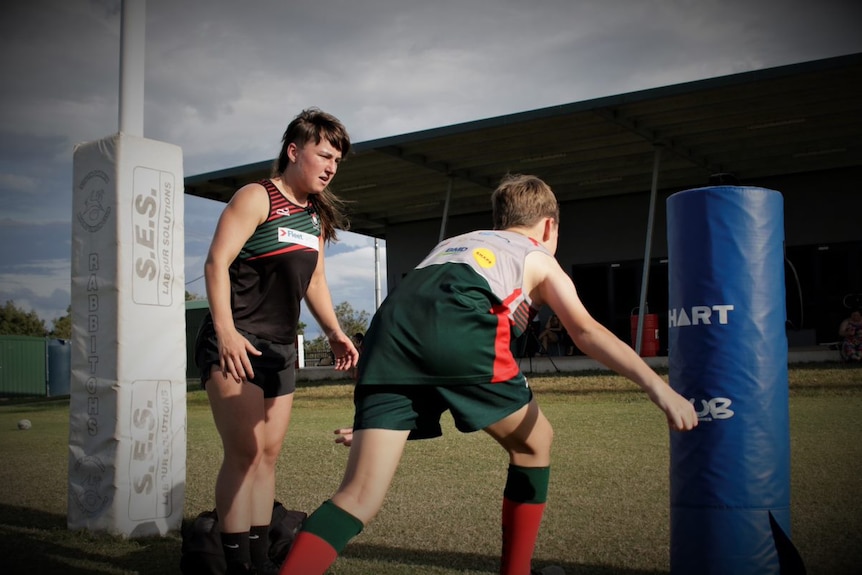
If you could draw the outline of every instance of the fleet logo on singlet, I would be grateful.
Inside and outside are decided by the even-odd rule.
[[[729,408],[732,402],[729,398],[719,397],[708,399],[700,399],[700,410],[694,398],[688,400],[695,408],[697,417],[699,421],[705,421],[724,420],[729,419],[735,415],[734,411]]]
[[[289,228],[278,227],[278,241],[282,243],[290,243],[304,246],[305,247],[316,250],[319,248],[319,241],[317,236]]]
[[[719,304],[710,306],[702,305],[693,306],[688,310],[684,308],[669,310],[668,323],[670,328],[700,325],[711,325],[714,323],[724,325],[729,323],[729,312],[734,311],[734,305],[730,304]]]
[[[479,266],[486,269],[494,266],[496,262],[495,254],[490,250],[486,248],[477,248],[473,250],[472,255]]]

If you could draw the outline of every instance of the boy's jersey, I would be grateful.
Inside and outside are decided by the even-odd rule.
[[[320,221],[310,202],[308,208],[295,205],[284,196],[269,179],[258,181],[269,193],[270,211],[266,221],[258,226],[229,268],[231,287],[231,305],[235,327],[277,343],[294,343],[300,312],[300,305],[318,261]]]
[[[360,358],[358,384],[427,384],[440,385],[473,384],[524,380],[511,349],[512,341],[524,331],[535,313],[528,295],[522,290],[526,255],[535,251],[549,252],[535,241],[518,233],[503,231],[474,231],[442,242],[392,291],[375,314],[364,340],[364,352]]]

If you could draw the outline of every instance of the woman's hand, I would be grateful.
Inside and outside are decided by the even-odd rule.
[[[231,376],[238,384],[255,378],[249,355],[259,356],[263,353],[258,350],[241,334],[234,329],[226,333],[217,334],[220,360],[219,366],[222,373],[225,377]]]
[[[341,330],[329,336],[329,344],[335,358],[335,362],[334,366],[336,370],[344,371],[355,367],[358,361],[359,353],[356,348],[351,339],[345,335]]]

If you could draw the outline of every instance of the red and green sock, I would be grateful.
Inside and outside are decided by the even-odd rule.
[[[279,575],[322,575],[335,560],[350,540],[361,532],[363,525],[361,521],[335,505],[331,500],[327,500],[311,515],[306,520],[296,538],[280,570]]]
[[[504,492],[502,515],[503,542],[500,575],[524,575],[530,573],[532,557],[547,498],[550,471],[549,467],[533,468],[509,465],[507,480]]]

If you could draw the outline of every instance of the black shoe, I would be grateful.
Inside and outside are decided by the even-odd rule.
[[[531,570],[531,575],[565,575],[565,571],[561,567],[557,566],[548,566],[540,570]]]
[[[268,559],[265,564],[257,566],[257,570],[256,571],[257,575],[278,575],[280,570],[280,566]]]
[[[252,564],[246,563],[241,564],[239,563],[228,563],[225,573],[227,575],[257,575],[258,572]]]

